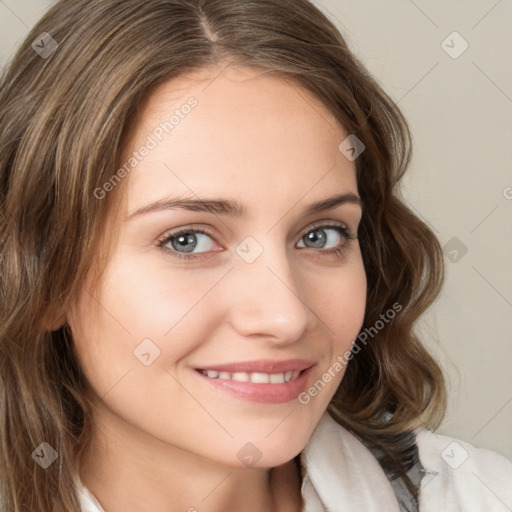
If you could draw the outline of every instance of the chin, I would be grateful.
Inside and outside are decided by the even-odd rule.
[[[238,439],[231,443],[235,446],[236,458],[229,461],[228,465],[233,465],[236,467],[250,467],[267,468],[279,466],[287,463],[299,454],[304,448],[307,443],[307,438],[300,439],[295,435],[286,433],[286,435],[277,435],[272,439],[272,433],[266,440],[264,435],[259,439],[255,439],[252,441],[246,440],[242,441]]]

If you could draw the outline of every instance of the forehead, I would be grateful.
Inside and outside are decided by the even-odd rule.
[[[204,69],[160,84],[142,103],[122,157],[122,165],[132,163],[125,202],[129,211],[142,207],[147,202],[167,194],[210,195],[237,197],[244,203],[256,202],[262,206],[279,202],[293,203],[308,194],[308,202],[333,190],[338,192],[357,191],[354,162],[349,161],[337,148],[347,134],[332,114],[312,93],[290,80],[268,75],[262,70],[250,68],[213,68]],[[134,152],[139,154],[134,161]]]

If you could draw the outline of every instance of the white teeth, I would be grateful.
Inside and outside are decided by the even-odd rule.
[[[281,383],[285,382],[285,375],[281,373],[282,374],[271,374],[269,375],[269,379],[270,383]]]
[[[256,383],[269,383],[269,374],[255,372],[250,374],[251,382]]]
[[[250,374],[248,373],[241,372],[237,372],[232,374],[231,379],[237,381],[245,382],[249,382],[250,380]]]
[[[202,374],[214,379],[233,380],[243,382],[250,382],[260,384],[272,383],[277,384],[288,382],[297,378],[301,372],[299,371],[274,374],[270,374],[259,372],[250,373],[244,372],[237,372],[233,373],[225,372],[221,372],[214,370],[201,370]]]

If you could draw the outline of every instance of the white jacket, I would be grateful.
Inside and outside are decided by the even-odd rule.
[[[304,473],[302,492],[305,505],[302,512],[400,512],[398,500],[388,478],[375,457],[360,441],[333,420],[326,411],[322,417],[300,457]],[[421,481],[419,500],[419,512],[512,512],[512,462],[503,456],[490,450],[477,448],[468,443],[423,430],[416,432],[420,461],[426,471]],[[86,487],[80,484],[77,488],[84,512],[106,512]]]

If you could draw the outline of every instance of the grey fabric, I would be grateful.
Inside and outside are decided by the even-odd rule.
[[[381,465],[388,478],[397,498],[400,508],[400,512],[419,512],[419,506],[417,498],[411,494],[401,477],[396,478],[394,474],[390,471],[382,463]],[[410,460],[412,460],[412,466],[406,473],[418,489],[420,488],[423,477],[426,471],[420,461],[418,448],[415,441],[414,444],[410,449]],[[373,449],[369,449],[381,463],[380,456],[380,451]]]
[[[417,499],[413,496],[411,494],[404,483],[402,478],[398,478],[390,481],[398,500],[400,507],[400,512],[419,512],[419,507]],[[419,488],[421,484],[421,481],[425,473],[425,469],[419,460],[407,473],[416,486]]]

